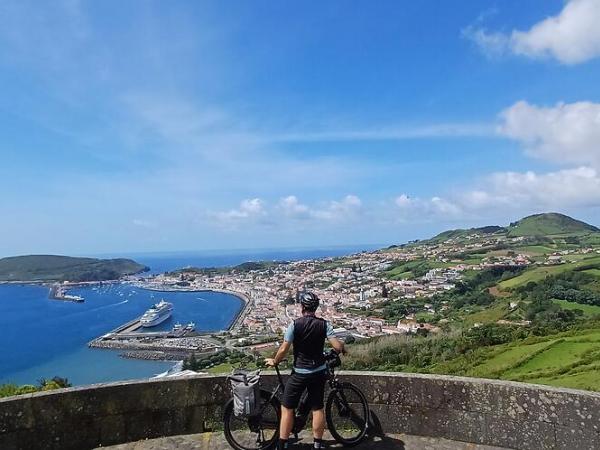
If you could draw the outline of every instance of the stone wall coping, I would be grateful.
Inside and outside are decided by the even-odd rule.
[[[495,385],[501,387],[511,387],[519,389],[587,396],[600,399],[600,392],[590,391],[536,384],[504,380],[444,375],[401,372],[373,371],[338,371],[338,375],[367,376],[412,379],[418,379],[434,381],[448,381],[479,385]],[[229,374],[217,374],[199,373],[199,374],[170,377],[144,379],[126,380],[114,382],[100,383],[38,392],[0,398],[0,404],[16,400],[23,399],[49,396],[67,393],[122,386],[156,383],[173,382],[178,380],[191,379],[216,378],[220,379],[226,378]],[[260,375],[276,376],[276,371],[262,371]],[[285,376],[288,373],[281,373]]]
[[[600,446],[600,393],[509,381],[441,375],[367,371],[340,371],[341,380],[353,383],[363,391],[369,403],[373,420],[372,428],[383,432],[412,434],[522,450],[598,450]],[[231,396],[225,374],[196,374],[183,376],[112,382],[47,391],[0,399],[0,449],[5,450],[81,450],[157,437],[199,433],[221,428],[224,406]],[[271,388],[276,380],[274,371],[264,371],[264,387]]]

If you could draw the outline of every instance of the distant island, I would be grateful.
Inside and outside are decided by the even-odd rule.
[[[65,281],[78,282],[116,280],[129,275],[141,273],[149,270],[149,268],[130,259],[119,258],[115,259],[104,259],[50,255],[29,255],[0,258],[0,282],[60,282]]]

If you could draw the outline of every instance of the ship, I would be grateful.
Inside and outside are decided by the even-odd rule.
[[[152,308],[148,309],[141,318],[140,321],[142,327],[152,327],[157,325],[163,322],[169,318],[172,314],[173,306],[171,303],[161,300],[160,302],[155,304]]]

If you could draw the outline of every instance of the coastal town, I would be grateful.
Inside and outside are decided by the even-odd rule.
[[[292,319],[299,316],[299,310],[294,300],[299,291],[310,290],[317,293],[322,303],[321,314],[333,323],[336,334],[342,337],[368,338],[381,335],[415,333],[421,328],[434,333],[439,331],[439,327],[421,319],[436,315],[435,307],[426,300],[437,293],[453,289],[465,272],[476,271],[496,266],[508,266],[525,267],[533,262],[527,255],[512,252],[484,258],[478,262],[470,262],[455,256],[461,253],[498,246],[500,244],[516,244],[523,238],[507,238],[503,236],[485,236],[474,234],[466,238],[473,243],[455,242],[452,238],[441,242],[408,245],[355,254],[344,257],[288,262],[276,262],[251,265],[238,269],[215,271],[191,268],[145,278],[139,282],[140,286],[153,289],[196,290],[224,290],[243,296],[247,305],[228,332],[242,344],[250,344],[280,337]],[[392,323],[378,315],[377,306],[384,302],[404,302],[418,298],[417,309]],[[391,270],[399,264],[422,260],[433,262],[432,267],[419,277],[390,277]]]
[[[575,246],[536,256],[534,242],[523,236],[509,236],[505,229],[487,228],[444,233],[431,239],[338,257],[289,261],[250,261],[233,267],[205,268],[189,267],[159,274],[140,274],[126,277],[118,282],[158,293],[168,299],[170,292],[220,292],[237,297],[242,305],[225,330],[209,332],[176,324],[174,330],[152,331],[148,329],[142,333],[143,317],[136,318],[90,341],[89,347],[121,350],[127,358],[166,360],[181,360],[190,355],[212,354],[225,349],[246,351],[253,354],[277,345],[290,322],[301,314],[296,301],[298,293],[307,290],[315,292],[321,299],[320,314],[332,323],[336,336],[346,340],[367,339],[386,335],[439,333],[452,315],[451,307],[441,294],[452,292],[459,282],[466,283],[478,273],[491,269],[522,271],[531,266],[548,267],[573,262],[588,253],[599,251],[595,247]],[[85,301],[82,297],[69,294],[71,288],[91,283],[66,282],[52,286],[51,297],[58,300]],[[527,320],[499,320],[498,323],[526,326]],[[510,303],[511,310],[518,305]]]

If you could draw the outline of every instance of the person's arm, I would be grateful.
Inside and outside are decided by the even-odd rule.
[[[330,344],[336,352],[341,353],[339,354],[344,354],[345,352],[344,342],[339,339],[335,336],[333,332],[333,328],[330,322],[327,322],[327,328],[326,335],[328,339]]]
[[[276,354],[274,358],[266,358],[265,361],[266,365],[272,367],[280,363],[285,357],[289,351],[293,341],[294,331],[294,323],[292,322],[288,327],[285,333],[284,337],[284,341],[281,345]]]
[[[329,337],[329,342],[333,348],[337,353],[344,354],[346,353],[345,349],[344,342],[340,340],[336,337]]]
[[[284,359],[288,352],[291,347],[291,342],[284,341],[281,345],[276,354],[274,358],[269,358],[265,359],[265,363],[269,366],[273,366],[277,365]]]

